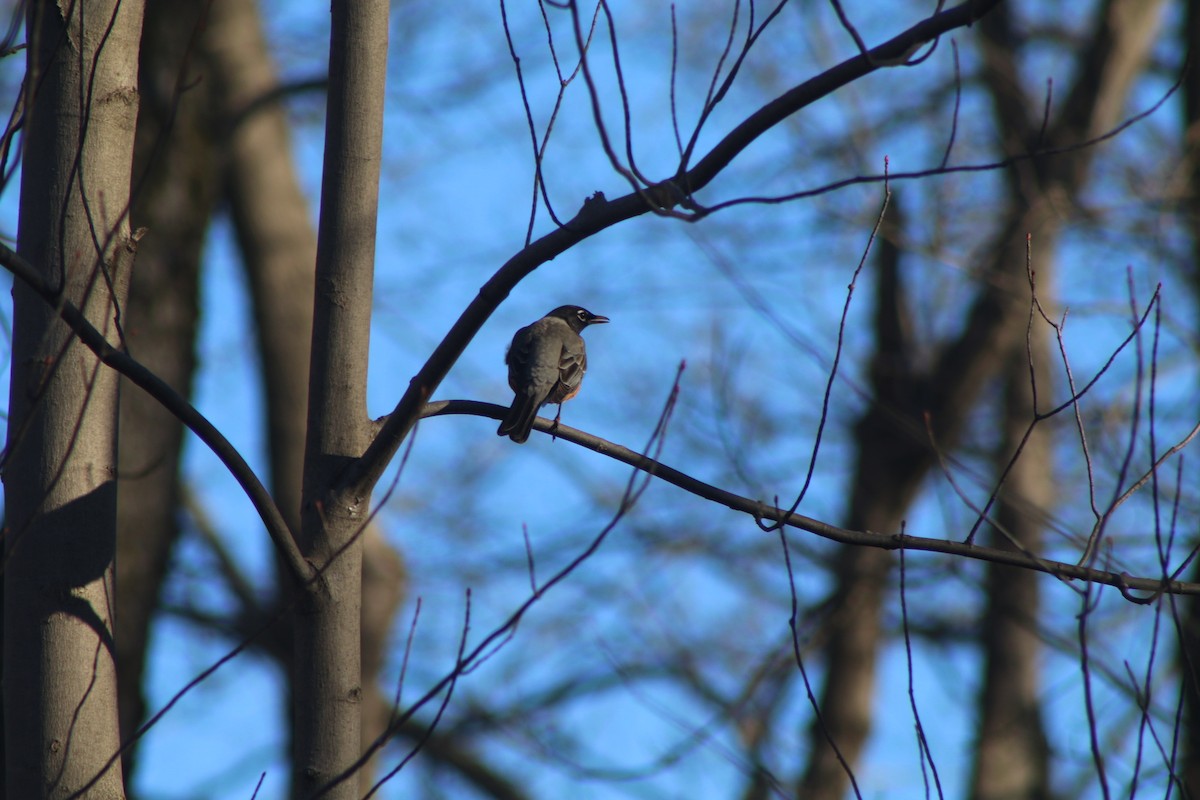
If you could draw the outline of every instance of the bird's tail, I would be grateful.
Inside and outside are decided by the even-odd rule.
[[[497,434],[502,436],[508,435],[514,443],[524,443],[529,437],[539,405],[532,396],[518,394],[508,412],[498,428]]]

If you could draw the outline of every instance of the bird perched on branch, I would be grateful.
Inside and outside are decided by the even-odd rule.
[[[517,331],[506,355],[509,384],[515,394],[512,404],[497,432],[500,436],[507,435],[516,443],[524,443],[528,438],[538,409],[547,403],[556,403],[559,407],[555,420],[556,425],[561,415],[561,404],[578,394],[587,366],[586,347],[580,333],[589,325],[610,322],[607,317],[594,314],[579,306],[567,305],[558,307],[539,320]]]

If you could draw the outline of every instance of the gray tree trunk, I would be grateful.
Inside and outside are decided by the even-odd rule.
[[[208,26],[203,44],[211,62],[218,116],[227,148],[222,171],[234,229],[250,285],[266,403],[272,495],[292,530],[299,530],[300,506],[313,308],[313,280],[317,246],[310,206],[296,175],[286,111],[281,102],[262,102],[280,86],[256,3],[249,0],[217,0],[211,4]]]
[[[198,321],[200,259],[220,185],[209,109],[211,84],[196,77],[205,74],[205,65],[191,45],[208,6],[207,0],[148,5],[140,61],[142,96],[134,158],[135,192],[131,225],[149,231],[141,241],[126,310],[125,337],[131,354],[185,397],[190,397],[195,361],[194,347]],[[145,392],[123,380],[121,392],[118,500],[116,641],[122,739],[129,740],[146,715],[142,681],[151,619],[156,611],[171,552],[178,535],[178,511],[181,501],[178,464],[184,435],[182,423]],[[129,781],[137,749],[136,744],[125,751],[124,772]]]
[[[981,628],[985,672],[979,699],[980,715],[971,790],[975,800],[1038,800],[1049,797],[1049,751],[1039,697],[1041,638],[1037,630],[1041,576],[1030,570],[987,564],[987,604]],[[995,518],[1006,534],[993,532],[993,546],[1017,551],[1009,536],[1030,552],[1042,552],[1044,516],[1054,505],[1051,442],[1049,429],[1043,424],[1030,434],[1002,489]],[[1028,354],[1018,351],[1008,360],[1003,444],[998,458],[1005,465],[1026,433],[1034,413]],[[1043,411],[1051,401],[1052,393],[1045,328],[1035,323],[1034,354],[1038,394]],[[1039,287],[1039,300],[1049,309],[1050,287]]]
[[[306,590],[296,619],[294,705],[295,727],[293,792],[302,799],[335,782],[322,796],[334,800],[359,797],[353,766],[361,754],[361,537],[370,509],[370,487],[340,485],[343,468],[366,450],[372,430],[366,407],[366,375],[374,271],[375,239],[389,20],[387,0],[365,3],[333,2],[329,77],[330,81],[317,258],[300,549],[321,574]]]
[[[116,507],[117,377],[81,345],[37,292],[19,282],[14,287],[14,327],[7,456],[4,471],[8,525],[5,538],[4,625],[5,784],[9,798],[122,797],[112,613]],[[137,0],[99,0],[84,4],[29,3],[24,145],[18,251],[114,342],[121,340],[117,325],[129,281],[133,244],[127,219],[134,135],[138,106],[137,62],[143,9]]]

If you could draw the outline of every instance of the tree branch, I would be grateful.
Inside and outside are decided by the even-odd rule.
[[[678,470],[622,446],[560,423],[539,417],[534,422],[534,429],[546,433],[553,431],[556,438],[576,444],[629,465],[702,498],[750,515],[756,520],[778,522],[844,544],[892,550],[935,552],[1039,571],[1066,581],[1080,580],[1116,587],[1127,600],[1141,604],[1147,599],[1131,594],[1132,590],[1152,592],[1151,598],[1161,594],[1200,595],[1200,583],[1161,578],[1135,577],[1126,573],[1095,569],[998,548],[968,544],[960,541],[913,536],[903,533],[891,533],[841,528],[798,513],[792,513],[702,482]],[[445,400],[426,404],[421,417],[466,414],[501,419],[508,409],[495,404],[464,400]]]
[[[14,251],[0,243],[0,264],[29,286],[48,304],[57,309],[59,316],[103,363],[126,377],[153,397],[188,427],[221,461],[242,487],[258,512],[268,532],[297,583],[302,584],[312,578],[315,573],[299,552],[288,527],[269,493],[240,454],[215,426],[182,396],[155,374],[123,351],[113,347],[106,339],[83,315],[79,308],[62,297],[46,283],[37,269]]]
[[[928,17],[882,45],[850,59],[784,93],[745,119],[690,170],[661,186],[663,191],[635,191],[609,202],[600,192],[592,196],[572,220],[517,252],[484,285],[411,381],[409,387],[361,458],[352,464],[341,477],[343,487],[368,487],[375,483],[410,431],[435,390],[493,312],[518,283],[542,265],[595,234],[621,222],[652,211],[662,211],[707,185],[738,155],[762,135],[794,113],[851,82],[882,67],[903,63],[903,57],[948,31],[972,24],[1001,0],[967,0],[956,7]]]

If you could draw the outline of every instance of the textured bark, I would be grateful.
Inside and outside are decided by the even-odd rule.
[[[14,287],[13,350],[5,484],[8,525],[5,532],[4,629],[5,785],[10,798],[123,797],[112,629],[116,513],[117,377],[81,345],[37,294],[18,282]],[[25,128],[18,251],[114,342],[120,342],[117,323],[127,290],[134,246],[125,212],[128,203],[137,105],[137,58],[142,19],[142,5],[132,1],[60,5],[29,4]]]
[[[896,531],[934,460],[921,416],[927,409],[939,448],[949,451],[956,447],[968,415],[985,387],[995,380],[1012,353],[1023,353],[1028,297],[1025,275],[1025,235],[1033,233],[1038,281],[1052,284],[1054,242],[1063,217],[1087,176],[1095,148],[1089,147],[1045,158],[1017,161],[1008,173],[1010,194],[998,213],[999,233],[982,249],[981,287],[960,337],[946,345],[928,375],[892,376],[890,384],[874,378],[875,402],[857,427],[857,464],[846,527]],[[1092,33],[1079,54],[1078,69],[1058,119],[1043,127],[1040,104],[1022,89],[1015,59],[1018,44],[1008,5],[1002,4],[979,21],[984,77],[992,97],[1002,145],[1007,155],[1024,155],[1036,149],[1074,146],[1107,130],[1120,121],[1130,86],[1144,64],[1164,3],[1113,0],[1099,9]],[[838,800],[847,792],[850,778],[827,741],[832,739],[851,768],[860,755],[870,731],[883,594],[890,556],[864,549],[840,553],[825,660],[828,678],[820,696],[822,719],[812,725],[810,759],[801,785],[800,796]],[[895,334],[877,320],[876,338],[881,348]],[[912,354],[889,353],[889,363],[905,365]]]
[[[987,605],[980,629],[985,671],[979,702],[980,715],[971,793],[976,800],[1038,800],[1049,797],[1049,750],[1041,712],[1039,674],[1041,639],[1037,630],[1040,576],[1035,572],[989,563],[987,567]],[[1001,491],[995,519],[1008,535],[993,531],[994,546],[1017,550],[1009,535],[1026,551],[1040,552],[1046,513],[1054,504],[1051,443],[1050,433],[1044,424],[1033,430]],[[1020,443],[1035,413],[1027,354],[1017,351],[1008,359],[1003,442],[998,461],[1005,466]],[[1034,341],[1038,395],[1044,403],[1051,395],[1045,326],[1039,326]],[[1049,310],[1049,288],[1042,285],[1037,295]]]
[[[194,344],[197,330],[200,257],[219,188],[209,110],[211,83],[198,79],[205,67],[195,47],[207,1],[148,5],[139,71],[143,97],[134,152],[135,197],[131,214],[133,227],[145,227],[126,307],[126,339],[131,354],[185,397],[190,396],[195,363]],[[141,390],[123,380],[121,396],[118,499],[116,640],[122,741],[128,741],[146,715],[142,679],[151,618],[156,610],[171,551],[178,536],[179,459],[183,437],[182,423]],[[136,744],[124,753],[124,772],[131,777]]]
[[[338,485],[345,466],[365,451],[372,428],[366,412],[366,374],[373,280],[388,29],[388,3],[382,0],[370,3],[333,3],[329,77],[330,81],[318,245],[300,548],[322,576],[305,590],[296,619],[295,653],[293,793],[308,798],[320,789],[330,799],[359,797],[353,767],[361,752],[361,536],[370,508],[370,487]]]

